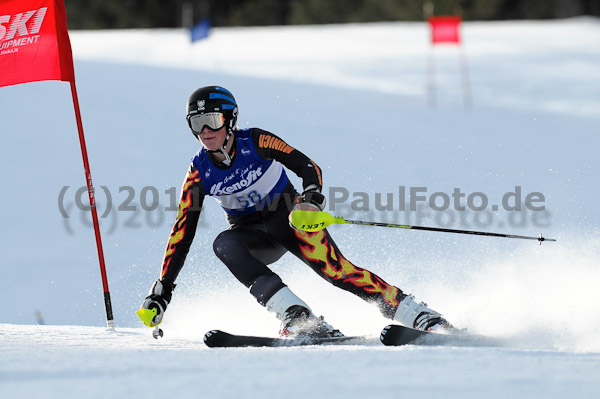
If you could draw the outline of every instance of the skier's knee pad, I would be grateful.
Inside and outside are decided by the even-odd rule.
[[[215,239],[213,243],[213,250],[216,256],[225,263],[228,256],[235,256],[239,250],[239,241],[236,237],[232,237],[228,234],[228,231],[224,231],[218,235]]]

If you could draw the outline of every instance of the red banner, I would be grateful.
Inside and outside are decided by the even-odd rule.
[[[67,29],[66,11],[63,0],[1,0],[0,8],[0,87],[30,82],[46,80],[57,80],[74,82],[74,72],[71,47]]]
[[[459,16],[439,16],[437,17],[429,17],[428,22],[431,28],[432,36],[431,36],[433,44],[444,43],[451,43],[460,44],[459,28],[462,20]]]

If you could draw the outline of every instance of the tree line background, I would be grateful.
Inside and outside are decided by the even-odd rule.
[[[65,0],[70,29],[111,29],[176,27],[189,26],[206,17],[210,17],[212,26],[247,26],[321,24],[390,21],[422,21],[424,17],[424,7],[429,10],[433,4],[435,15],[459,14],[466,20],[491,20],[564,18],[585,15],[600,16],[600,0],[393,0],[170,0]]]

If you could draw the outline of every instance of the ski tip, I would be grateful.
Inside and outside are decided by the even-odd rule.
[[[205,344],[209,347],[219,347],[223,346],[223,340],[225,337],[231,335],[229,334],[219,330],[212,330],[205,333],[203,340]]]
[[[438,334],[398,325],[393,324],[385,327],[380,334],[380,339],[383,344],[387,346],[399,346],[413,343],[430,334],[436,335],[436,336],[441,334]]]
[[[392,326],[393,325],[389,325],[385,327],[384,327],[381,332],[379,337],[381,342],[385,344],[385,337],[387,333],[390,329]]]
[[[222,333],[222,331],[218,330],[212,330],[205,333],[204,338],[205,343],[208,338],[209,340],[211,336],[218,333]]]

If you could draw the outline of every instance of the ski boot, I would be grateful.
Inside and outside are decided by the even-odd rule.
[[[422,302],[416,302],[413,295],[407,295],[400,303],[394,316],[394,320],[405,326],[424,331],[438,331],[436,332],[455,330],[455,327],[451,324],[439,313],[427,307],[427,304]]]
[[[323,317],[316,317],[308,308],[298,305],[294,305],[286,310],[283,316],[279,333],[282,338],[298,338],[302,337],[319,338],[345,337],[343,334],[324,321]]]

